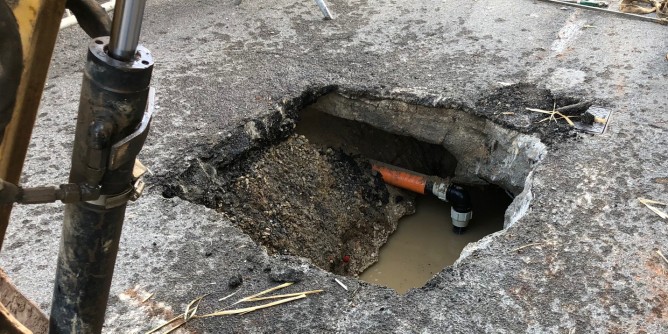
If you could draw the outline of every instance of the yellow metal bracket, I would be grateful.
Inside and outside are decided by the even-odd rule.
[[[18,184],[41,97],[58,31],[60,22],[64,12],[66,0],[5,0],[12,10],[19,28],[23,52],[23,70],[16,96],[16,100],[10,123],[6,127],[4,137],[0,145],[0,178],[12,183]],[[0,209],[0,250],[8,222],[12,205],[2,205]]]
[[[65,5],[66,0],[0,0],[6,2],[13,12],[15,21],[10,23],[17,25],[20,35],[23,60],[23,67],[16,94],[16,98],[10,122],[6,126],[0,147],[0,178],[14,184],[18,184],[22,170],[40,101]],[[16,290],[5,275],[0,272],[0,329],[1,333],[24,334],[45,332],[48,321],[45,315],[35,305]],[[11,204],[0,205],[0,250],[2,244],[12,208]]]

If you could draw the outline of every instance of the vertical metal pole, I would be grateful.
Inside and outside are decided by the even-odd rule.
[[[95,38],[90,44],[87,62],[84,72],[69,182],[91,186],[100,186],[102,195],[99,200],[66,205],[54,290],[49,333],[53,334],[76,333],[101,333],[127,202],[133,189],[132,174],[136,155],[143,144],[143,139],[131,141],[131,148],[114,151],[114,144],[130,139],[145,121],[144,115],[148,97],[153,61],[149,51],[135,44],[130,61],[121,61],[106,52],[112,48],[108,37]],[[129,51],[120,46],[121,51]]]
[[[316,3],[320,9],[323,15],[325,20],[332,20],[333,18],[333,16],[327,6],[327,5],[324,0],[315,0]]]
[[[143,13],[145,5],[145,0],[117,0],[111,30],[111,39],[109,43],[109,53],[113,58],[124,61],[128,61],[132,59],[135,54],[135,51],[138,44],[142,21]]]

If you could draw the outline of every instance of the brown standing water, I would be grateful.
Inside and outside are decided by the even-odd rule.
[[[413,288],[418,288],[426,284],[428,280],[446,267],[452,265],[457,259],[465,246],[503,228],[504,212],[511,200],[499,189],[485,190],[472,190],[472,195],[474,206],[474,215],[465,234],[459,235],[452,232],[452,224],[450,218],[450,205],[432,196],[418,196],[416,206],[416,213],[401,219],[397,229],[390,237],[388,241],[381,249],[379,255],[379,261],[363,272],[359,278],[370,283],[386,286],[391,288],[402,294]]]

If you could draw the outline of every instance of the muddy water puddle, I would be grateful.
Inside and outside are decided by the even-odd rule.
[[[359,278],[370,283],[386,286],[391,288],[402,294],[413,288],[421,287],[430,279],[444,268],[454,263],[465,246],[503,228],[504,212],[511,200],[499,188],[485,191],[475,190],[471,193],[474,203],[474,216],[466,232],[460,236],[453,232],[450,217],[450,205],[432,196],[419,196],[416,201],[416,213],[401,219],[397,229],[390,237],[388,241],[380,250],[379,261],[363,272]]]

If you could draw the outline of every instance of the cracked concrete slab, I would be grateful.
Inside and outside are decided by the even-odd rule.
[[[665,111],[668,41],[666,27],[583,10],[521,0],[473,2],[435,1],[379,1],[353,0],[329,3],[337,19],[324,22],[316,5],[307,1],[208,1],[185,2],[149,0],[142,42],[154,53],[156,64],[154,79],[159,109],[140,159],[155,173],[143,198],[129,206],[109,302],[105,333],[142,333],[181,312],[192,299],[207,293],[214,293],[201,312],[218,308],[217,299],[229,294],[228,279],[239,274],[244,278],[239,294],[244,296],[275,285],[269,273],[292,268],[304,273],[303,280],[288,292],[324,288],[323,294],[271,309],[241,316],[204,319],[191,322],[182,332],[215,333],[327,332],[354,333],[414,332],[577,333],[668,333],[668,266],[655,251],[668,252],[668,224],[637,201],[640,196],[668,202],[668,116]],[[339,277],[315,267],[305,259],[287,256],[271,256],[220,214],[205,207],[161,196],[162,177],[181,171],[213,147],[223,147],[229,155],[249,147],[249,142],[218,146],[240,126],[275,114],[278,107],[304,100],[301,93],[331,87],[386,92],[417,89],[476,113],[477,102],[507,83],[528,83],[551,90],[556,96],[568,95],[598,101],[615,112],[605,134],[552,137],[547,153],[531,174],[531,202],[516,203],[526,214],[508,218],[514,224],[467,247],[455,265],[445,268],[424,287],[403,295],[347,277]],[[60,183],[66,181],[87,38],[73,27],[60,34],[22,181],[26,187]],[[22,292],[48,312],[55,269],[62,205],[16,206],[0,258],[0,263]],[[501,105],[485,114],[502,124]],[[336,277],[350,287],[347,292],[332,280]],[[149,302],[140,303],[150,293],[156,293]],[[420,103],[420,95],[414,93],[411,102]]]

